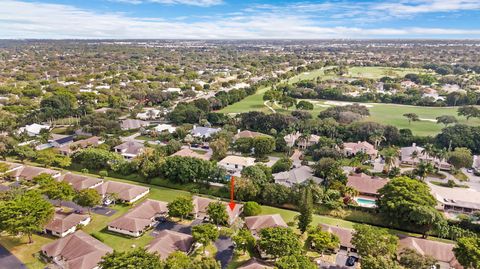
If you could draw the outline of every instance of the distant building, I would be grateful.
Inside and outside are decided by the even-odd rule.
[[[400,150],[400,160],[402,164],[417,165],[421,161],[428,162],[432,163],[434,166],[442,170],[449,170],[453,167],[449,163],[444,160],[441,160],[435,157],[430,156],[425,153],[423,147],[419,147],[414,143],[409,147],[402,147]],[[414,154],[415,151],[416,157]]]
[[[42,254],[53,262],[57,266],[62,269],[97,269],[99,268],[98,264],[106,254],[113,252],[113,249],[109,247],[93,237],[80,230],[72,234],[48,244],[44,245],[41,249]]]
[[[230,155],[218,162],[218,165],[225,168],[228,171],[232,173],[241,172],[244,168],[249,166],[253,166],[255,162],[255,158],[249,157],[236,156]]]
[[[236,140],[240,138],[252,138],[264,136],[268,136],[268,135],[261,133],[247,130],[243,130],[243,131],[238,130],[236,135],[234,137],[235,141]]]
[[[355,156],[357,153],[362,152],[368,155],[372,160],[376,158],[378,154],[378,152],[373,145],[369,143],[366,141],[359,141],[355,143],[353,142],[348,142],[343,144],[343,151],[346,156]]]
[[[125,159],[129,160],[133,159],[139,155],[144,152],[145,146],[141,143],[134,141],[128,141],[114,147],[115,152],[121,154]]]
[[[59,147],[59,152],[63,155],[68,156],[72,154],[81,149],[82,149],[93,146],[94,147],[104,143],[104,142],[101,138],[96,136],[92,136],[92,137],[85,139],[76,141],[72,143]]]
[[[205,160],[210,160],[210,155],[206,154],[201,154],[194,151],[188,148],[184,148],[180,150],[171,155],[172,156],[191,157],[200,159]]]
[[[213,128],[198,126],[194,125],[193,128],[190,133],[195,137],[198,137],[206,139],[211,137],[213,135],[221,130],[220,128]]]
[[[287,145],[287,146],[292,147],[296,144],[295,143],[297,140],[301,135],[299,132],[295,132],[297,133],[289,134],[284,136],[284,139]]]
[[[34,136],[38,136],[42,130],[47,130],[47,132],[50,128],[50,126],[49,125],[45,125],[39,124],[33,123],[35,124],[27,125],[24,127],[19,128],[18,133],[20,134],[25,133],[29,136],[34,137]]]
[[[161,113],[161,111],[157,109],[149,108],[148,110],[147,108],[145,112],[138,113],[136,116],[136,118],[143,120],[146,120],[155,119],[159,117]]]
[[[156,236],[146,247],[147,252],[151,253],[155,253],[160,256],[162,260],[166,259],[170,254],[176,251],[180,251],[186,253],[190,253],[193,247],[194,241],[192,236],[187,234],[173,231],[169,230],[161,230]]]
[[[431,193],[436,199],[438,203],[438,209],[448,212],[467,214],[472,214],[475,212],[480,212],[480,192],[473,189],[467,188],[451,188],[438,186],[430,183],[426,183],[430,186]]]
[[[320,178],[314,176],[313,173],[312,169],[308,166],[299,166],[301,167],[291,169],[291,170],[273,174],[274,179],[275,183],[284,185],[288,187],[290,187],[294,185],[295,184],[301,184],[308,180],[309,179],[311,179],[318,184],[320,184],[323,180]]]
[[[149,122],[135,119],[126,119],[122,121],[120,125],[122,131],[123,130],[132,130],[139,129],[143,127],[147,127],[149,126]]]
[[[177,128],[169,124],[160,124],[156,126],[152,129],[160,133],[166,131],[168,131],[170,134],[175,132]]]

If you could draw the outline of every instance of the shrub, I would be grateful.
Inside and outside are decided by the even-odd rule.
[[[245,216],[252,216],[259,215],[261,212],[262,211],[260,206],[257,202],[251,201],[244,203],[244,205],[243,212]]]

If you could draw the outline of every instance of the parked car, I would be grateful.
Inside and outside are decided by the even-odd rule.
[[[349,266],[354,266],[356,261],[356,258],[353,256],[349,256],[346,261],[346,265]]]

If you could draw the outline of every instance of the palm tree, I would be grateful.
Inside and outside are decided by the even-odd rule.
[[[427,160],[428,159],[434,154],[435,150],[435,146],[433,144],[429,143],[425,144],[424,148],[421,153],[427,156]]]
[[[414,150],[410,155],[410,156],[412,160],[412,167],[415,166],[415,160],[419,158],[419,154],[417,150]]]
[[[429,174],[433,173],[435,170],[433,166],[430,162],[425,162],[421,160],[417,167],[414,171],[415,174],[419,176],[422,180],[425,180],[426,176]]]
[[[385,165],[384,170],[387,172],[389,172],[391,167],[394,166],[395,166],[396,160],[398,159],[399,155],[399,150],[395,146],[391,146],[393,147],[390,147],[383,149],[381,153],[385,160]]]

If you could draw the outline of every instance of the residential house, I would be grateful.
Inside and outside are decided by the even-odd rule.
[[[238,130],[236,135],[234,136],[234,140],[236,140],[240,138],[252,138],[264,136],[268,136],[268,135],[261,133],[247,130],[243,130],[243,131]]]
[[[289,134],[284,136],[284,139],[288,147],[292,147],[296,144],[295,143],[297,140],[301,135],[299,132],[295,132],[297,133]]]
[[[168,88],[164,91],[171,93],[176,93],[181,94],[182,92],[183,91],[179,88],[175,88],[172,87]]]
[[[436,199],[438,203],[437,209],[447,212],[459,213],[466,214],[472,214],[475,212],[480,212],[480,192],[476,190],[469,188],[451,188],[438,186],[430,183],[426,183],[430,186],[431,193]]]
[[[225,168],[228,171],[232,173],[237,173],[241,172],[244,168],[249,166],[253,166],[255,162],[255,158],[249,157],[236,156],[230,155],[218,162],[218,165]]]
[[[213,202],[217,202],[220,200],[215,200],[207,198],[197,196],[193,196],[193,202],[194,208],[192,212],[192,215],[197,219],[208,219],[207,209],[209,204]],[[229,226],[230,224],[231,226],[240,215],[243,209],[243,205],[239,204],[236,204],[235,209],[231,210],[228,203],[224,202],[221,202],[225,205],[228,216],[229,217],[228,222]]]
[[[348,180],[346,185],[353,188],[358,191],[359,195],[354,198],[358,205],[364,207],[376,207],[376,201],[379,196],[378,190],[385,186],[388,182],[388,180],[382,178],[369,176],[363,173],[358,174],[348,175]]]
[[[261,229],[275,227],[288,227],[288,226],[283,219],[279,214],[274,214],[270,215],[263,215],[247,217],[245,219],[245,225],[247,229],[249,229],[254,237],[258,238],[259,233]]]
[[[0,174],[9,174],[13,172],[22,168],[23,168],[24,165],[22,164],[14,163],[10,162],[0,161],[0,165],[1,163],[3,167],[4,165],[5,170],[2,172],[0,172]]]
[[[192,130],[189,132],[193,135],[192,136],[201,138],[206,139],[210,138],[213,135],[221,130],[220,128],[214,128],[198,126],[194,125]]]
[[[156,126],[152,129],[159,133],[161,133],[165,131],[169,131],[167,132],[170,133],[170,134],[175,132],[177,128],[169,124],[160,124]]]
[[[263,261],[254,257],[249,260],[241,265],[240,267],[237,267],[237,269],[273,269],[274,267],[269,265]]]
[[[85,139],[79,140],[67,145],[60,146],[58,150],[59,150],[60,154],[67,156],[68,156],[74,153],[78,150],[94,146],[94,147],[100,145],[104,142],[101,138],[96,136],[92,136],[92,137]]]
[[[372,160],[377,158],[378,152],[373,145],[366,141],[359,141],[356,143],[352,142],[344,143],[343,146],[343,151],[346,156],[355,156],[357,153],[362,152],[366,154],[371,157],[369,158]]]
[[[103,180],[101,179],[88,176],[71,173],[70,172],[64,175],[63,174],[62,180],[70,184],[76,191],[80,191],[86,189],[99,187],[103,182]]]
[[[48,141],[51,145],[52,147],[59,148],[66,146],[72,143],[74,139],[74,136],[72,135],[64,135],[52,134],[52,139],[51,139]]]
[[[24,133],[25,133],[29,136],[34,137],[34,136],[38,136],[42,130],[47,130],[47,132],[50,128],[50,126],[49,125],[45,125],[34,123],[35,124],[27,125],[24,127],[19,128],[18,132],[19,134]]]
[[[175,156],[188,157],[196,158],[204,160],[210,160],[211,155],[207,153],[205,154],[201,154],[194,151],[188,148],[184,148],[180,150],[171,155],[171,156]]]
[[[402,147],[400,150],[400,160],[402,164],[417,165],[421,161],[428,162],[432,163],[435,167],[444,170],[449,170],[453,167],[449,163],[436,157],[430,156],[425,152],[423,147],[419,147],[414,143],[409,147]],[[416,152],[416,157],[415,155]]]
[[[418,86],[417,85],[415,82],[409,81],[403,81],[399,84],[401,84],[401,87],[408,89],[414,87]]]
[[[149,122],[135,119],[126,119],[122,121],[120,125],[122,131],[123,130],[132,130],[139,129],[143,127],[147,127],[149,126]]]
[[[99,267],[98,263],[102,260],[102,257],[109,253],[113,252],[113,249],[104,244],[100,241],[80,230],[74,233],[43,246],[41,249],[42,254],[52,261],[57,266],[62,269],[98,269]]]
[[[105,201],[111,199],[112,194],[116,195],[118,199],[123,202],[129,203],[133,203],[145,196],[149,193],[149,188],[141,186],[125,183],[113,181],[107,181],[94,188],[99,192],[99,193]]]
[[[126,160],[130,160],[133,159],[139,155],[144,151],[145,147],[142,143],[134,141],[128,141],[114,147],[115,152],[121,154]]]
[[[356,253],[357,252],[353,244],[351,243],[353,236],[354,231],[350,229],[338,227],[338,226],[327,225],[325,224],[320,224],[321,230],[326,231],[335,235],[339,238],[340,244],[340,249],[343,250],[350,252]]]
[[[136,118],[143,120],[150,120],[158,118],[160,115],[161,111],[157,109],[151,108],[147,108],[149,109],[144,109],[147,111],[139,113],[136,116]]]
[[[437,269],[463,269],[456,258],[453,251],[454,245],[437,241],[430,240],[419,238],[411,237],[407,236],[399,239],[399,253],[405,249],[411,249],[417,252],[422,255],[429,256],[433,258],[437,261]]]
[[[192,249],[194,241],[192,236],[187,234],[173,231],[169,230],[161,230],[157,235],[146,247],[147,252],[151,253],[155,253],[160,256],[161,259],[165,259],[172,253],[176,251],[182,251],[180,252],[190,253]]]
[[[24,165],[14,170],[13,171],[8,173],[9,176],[16,180],[21,180],[21,179],[29,181],[38,176],[41,174],[48,174],[52,176],[54,178],[59,178],[61,174],[60,171],[49,169],[31,166],[28,166]]]
[[[72,233],[74,233],[79,225],[85,226],[89,224],[91,220],[90,215],[86,214],[79,214],[71,212],[63,212],[59,210],[54,213],[53,219],[45,226],[44,231],[45,233],[50,234],[54,236],[60,237],[64,237]]]
[[[127,235],[135,237],[139,237],[148,229],[153,226],[156,222],[157,217],[165,216],[168,212],[167,203],[159,201],[147,199],[139,205],[135,207],[128,212],[122,216],[114,220],[108,224],[108,230]]]
[[[305,149],[319,142],[320,136],[319,136],[312,134],[304,138],[301,135],[297,140],[297,146],[301,149]]]
[[[313,173],[312,169],[308,166],[303,166],[302,164],[302,166],[286,171],[273,174],[274,179],[275,183],[284,185],[288,187],[290,187],[294,185],[295,184],[301,184],[306,181],[306,180],[311,179],[318,184],[320,184],[323,180],[320,178],[314,176]]]

